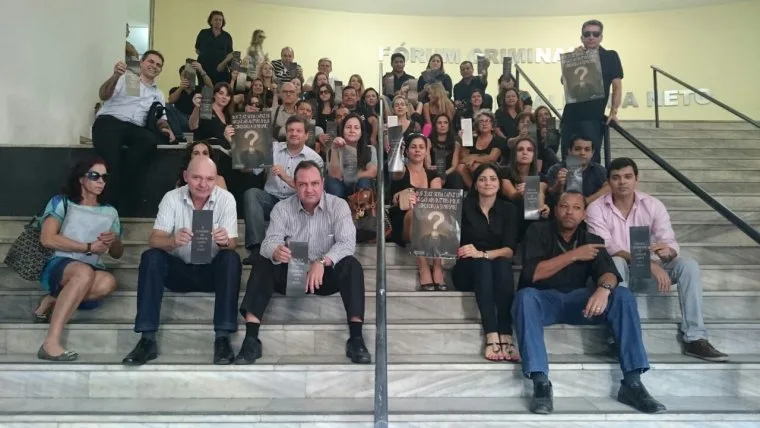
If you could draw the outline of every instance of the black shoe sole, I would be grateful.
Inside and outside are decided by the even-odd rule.
[[[127,359],[122,360],[122,364],[124,365],[131,366],[140,366],[145,364],[150,361],[157,359],[158,355],[157,353],[152,353],[154,354],[150,354],[146,357],[145,361],[127,360]]]
[[[350,351],[346,351],[346,357],[347,357],[353,362],[351,363],[360,364],[370,364],[372,363],[371,356],[365,361],[361,360],[362,361],[358,360],[358,357],[355,358],[354,354]]]
[[[721,363],[728,362],[729,358],[729,356],[728,355],[721,357],[709,357],[703,356],[693,353],[688,352],[684,352],[684,355],[700,359],[705,361],[712,362],[719,362]]]
[[[649,414],[662,414],[667,412],[667,409],[659,409],[653,412],[647,412],[639,408],[630,400],[625,396],[619,394],[617,398],[617,401],[625,405],[629,406],[642,413]]]
[[[553,403],[552,405],[546,406],[543,405],[535,407],[529,407],[529,409],[532,413],[537,414],[545,415],[553,413],[554,408],[553,407]]]

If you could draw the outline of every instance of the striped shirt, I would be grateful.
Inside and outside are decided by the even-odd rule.
[[[112,97],[105,101],[95,116],[107,115],[112,116],[119,120],[132,123],[139,126],[145,126],[148,112],[153,102],[159,102],[165,106],[166,104],[164,96],[155,83],[148,85],[140,80],[140,97],[129,96],[126,94],[125,81],[125,75],[122,75],[117,81]],[[163,119],[166,119],[165,114]]]
[[[317,163],[322,170],[323,166],[323,160],[314,150],[304,145],[300,152],[294,155],[290,153],[286,142],[275,142],[273,145],[273,164],[283,166],[287,175],[292,178],[293,172],[297,166],[301,161],[311,160]],[[264,190],[271,195],[281,200],[289,197],[295,194],[295,190],[278,176],[268,175]],[[253,173],[257,175],[261,173],[262,169],[254,169]]]
[[[356,231],[348,204],[344,199],[323,193],[322,199],[315,210],[313,215],[308,213],[303,207],[297,195],[292,196],[276,204],[270,215],[270,223],[264,240],[261,245],[260,255],[271,260],[277,246],[284,244],[286,240],[296,242],[308,242],[308,254],[311,262],[324,256],[336,264],[344,258],[354,254],[356,243]]]
[[[194,207],[186,185],[166,193],[159,205],[158,213],[153,229],[173,234],[183,228],[192,229],[192,222]],[[229,238],[237,238],[238,232],[236,202],[234,196],[229,192],[216,185],[204,207],[203,210],[213,210],[213,228],[223,228],[227,231]],[[171,251],[172,255],[178,257],[186,263],[190,263],[191,257],[191,243]],[[212,245],[212,253],[214,257],[219,250],[218,246]]]

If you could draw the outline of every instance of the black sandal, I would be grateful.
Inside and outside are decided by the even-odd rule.
[[[422,291],[426,291],[428,292],[437,290],[436,289],[436,284],[432,283],[429,283],[425,284],[420,284],[420,290]]]
[[[436,290],[439,291],[448,291],[449,289],[448,285],[444,283],[439,284],[435,283],[437,284],[434,284]]]

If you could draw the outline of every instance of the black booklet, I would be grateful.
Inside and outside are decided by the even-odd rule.
[[[343,82],[335,79],[334,83],[335,101],[336,105],[338,105],[342,104],[342,102]],[[359,98],[362,94],[356,94]]]
[[[326,121],[326,127],[325,132],[329,137],[327,144],[326,142],[326,147],[327,149],[331,148],[333,140],[337,137],[337,122],[335,121]]]
[[[307,135],[307,140],[305,144],[310,148],[314,150],[316,149],[316,124],[314,119],[307,120],[307,129],[306,127]]]
[[[135,57],[131,57],[127,55],[125,58],[126,67],[127,69],[124,75],[125,77],[125,91],[127,96],[136,97],[140,97],[140,63],[139,59]]]
[[[463,190],[437,189],[417,189],[418,200],[413,209],[413,223],[411,241],[411,253],[416,256],[422,257],[452,259],[456,258],[460,240],[463,193]]]
[[[233,169],[242,169],[246,170],[269,167],[273,164],[273,160],[271,132],[271,114],[268,110],[261,112],[240,112],[232,114],[232,125],[236,131],[232,140],[231,155]]]
[[[448,166],[446,162],[446,158],[447,154],[446,150],[439,149],[435,149],[433,152],[435,156],[434,164],[436,173],[441,179],[445,179]]]
[[[241,68],[241,52],[239,51],[233,51],[232,53],[233,57],[231,61],[230,62],[230,70],[233,71],[237,71],[239,72]]]
[[[201,90],[202,95],[199,116],[200,114],[200,119],[209,120],[213,118],[213,111],[212,107],[213,103],[213,88],[204,85]]]
[[[651,278],[650,255],[650,233],[649,226],[633,226],[629,228],[630,238],[630,251],[631,257],[629,282],[634,283]]]
[[[546,134],[543,140],[544,146],[548,147],[556,151],[559,145],[559,133],[557,129],[556,117],[552,117],[548,119],[546,127]]]
[[[524,220],[538,220],[540,217],[540,209],[541,209],[539,196],[540,192],[540,176],[529,176],[525,178],[524,205]]]
[[[483,55],[478,54],[480,55],[477,55],[477,75],[480,76],[484,75],[486,72],[488,67],[487,62],[487,58]]]
[[[290,80],[294,79],[295,78],[299,75],[298,69],[299,65],[295,62],[291,62],[287,67],[287,74]]]
[[[566,160],[567,173],[565,185],[565,191],[575,191],[583,193],[583,177],[582,162],[579,156],[569,155]]]
[[[197,77],[196,70],[192,67],[193,59],[187,57],[185,65],[183,69],[183,78],[187,80],[190,88],[192,89],[196,88],[197,84]]]
[[[600,60],[598,50],[593,49],[565,53],[560,55],[565,96],[567,104],[577,103],[604,98],[604,86]]]
[[[213,255],[213,246],[214,244],[212,235],[213,227],[213,210],[194,210],[192,220],[192,231],[193,235],[191,243],[191,264],[207,264],[211,263]]]
[[[503,66],[502,75],[506,77],[511,76],[512,74],[512,57],[503,57]]]
[[[296,296],[305,292],[307,275],[310,265],[308,254],[308,242],[300,242],[288,241],[287,245],[291,252],[291,258],[287,265],[286,296]]]

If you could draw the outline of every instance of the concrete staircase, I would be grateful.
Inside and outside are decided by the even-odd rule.
[[[596,327],[551,326],[546,335],[555,392],[555,413],[548,417],[529,414],[526,403],[532,389],[515,364],[486,362],[481,356],[481,335],[475,298],[468,292],[416,292],[414,260],[402,248],[386,247],[388,288],[390,416],[392,427],[503,427],[515,425],[534,427],[721,427],[744,428],[760,426],[760,248],[625,141],[613,135],[613,156],[631,156],[640,164],[640,188],[662,199],[669,209],[681,247],[703,265],[704,312],[713,344],[732,355],[729,364],[711,364],[683,356],[676,335],[680,312],[675,292],[665,296],[649,291],[637,292],[643,332],[653,369],[643,377],[650,392],[669,407],[668,415],[641,415],[613,400],[621,377],[617,363],[600,355],[606,347],[605,331]],[[34,357],[48,326],[31,324],[30,314],[41,293],[37,284],[21,280],[0,264],[0,428],[127,427],[229,427],[241,425],[272,428],[317,427],[371,427],[374,367],[351,365],[342,354],[347,333],[340,297],[275,297],[261,332],[265,357],[253,366],[211,366],[213,297],[207,295],[166,293],[163,305],[159,360],[139,368],[124,368],[119,361],[137,342],[133,331],[137,264],[152,225],[152,219],[124,219],[127,253],[121,261],[107,260],[119,280],[119,290],[98,310],[78,312],[68,329],[66,345],[83,356],[74,364],[43,364]],[[760,225],[760,131],[735,123],[667,123],[658,131],[649,123],[628,123],[623,126],[752,225]],[[357,252],[368,280],[366,341],[374,355],[375,247],[362,245]],[[0,260],[28,218],[0,218]],[[236,351],[243,332],[233,337]],[[249,274],[247,268],[241,280],[243,288]]]

